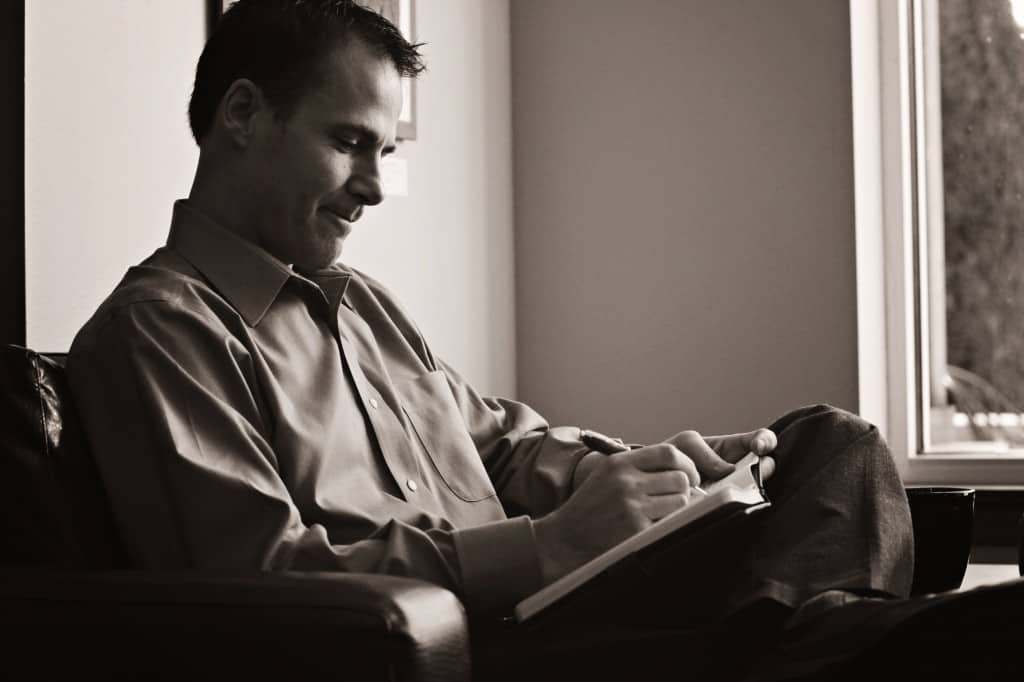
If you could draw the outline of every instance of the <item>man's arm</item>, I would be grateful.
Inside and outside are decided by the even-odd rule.
[[[776,435],[766,428],[747,433],[705,438],[695,431],[683,431],[660,443],[609,456],[589,450],[580,440],[578,427],[548,427],[547,422],[527,405],[510,400],[480,397],[453,368],[435,358],[445,373],[474,440],[504,504],[525,509],[537,518],[534,525],[544,584],[549,583],[689,502],[691,488],[703,480],[715,480],[733,471],[733,463],[749,452],[766,455],[776,446]],[[766,477],[775,469],[773,460],[765,458]]]
[[[506,399],[480,396],[457,371],[435,355],[432,360],[445,373],[470,433],[499,495],[505,506],[523,510],[536,517],[557,509],[596,470],[606,464],[607,456],[591,450],[581,442],[579,427],[550,427],[544,418],[526,404]],[[750,451],[764,456],[773,450],[777,441],[774,433],[767,429],[758,429],[747,433],[724,436],[703,437],[693,429],[681,432],[661,442],[680,450],[695,466],[699,476],[707,480],[715,480],[731,472],[735,463]]]
[[[458,532],[441,519],[415,526],[395,519],[364,531],[361,537],[347,544],[332,543],[323,525],[304,522],[281,477],[272,445],[274,429],[259,393],[256,362],[243,344],[203,313],[166,301],[149,301],[120,308],[100,326],[89,327],[72,349],[68,370],[73,391],[120,530],[132,555],[142,566],[242,570],[334,570],[396,574],[417,577],[450,588],[466,600],[469,610],[483,610],[517,600],[541,586],[532,526],[528,519],[516,519]],[[482,555],[499,562],[486,576],[476,566]],[[488,544],[488,552],[479,552],[479,544]]]
[[[498,494],[506,509],[526,512],[536,518],[555,509],[567,500],[574,489],[573,473],[588,454],[596,455],[580,441],[580,429],[573,426],[550,426],[542,416],[526,404],[505,398],[481,396],[455,369],[436,356],[432,356],[432,362],[444,372],[469,432]]]

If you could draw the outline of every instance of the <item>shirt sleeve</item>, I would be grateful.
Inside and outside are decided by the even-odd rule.
[[[550,426],[544,418],[529,406],[510,399],[480,396],[447,362],[435,357],[435,361],[446,374],[471,436],[502,502],[510,513],[522,512],[537,517],[552,511],[565,501],[572,492],[572,478],[578,464],[591,450],[580,441],[580,428],[573,426]]]
[[[499,521],[471,531],[456,531],[442,519],[413,526],[393,519],[349,545],[332,544],[323,525],[304,523],[280,475],[273,448],[273,429],[259,391],[260,365],[227,323],[174,301],[147,301],[121,306],[99,321],[90,322],[74,342],[67,365],[71,387],[119,529],[129,552],[142,567],[235,570],[331,570],[391,574],[419,578],[449,588],[461,596],[470,612],[506,607],[541,586],[531,522],[526,518]],[[495,556],[479,550],[481,542],[504,550],[507,570],[498,575],[473,557]]]

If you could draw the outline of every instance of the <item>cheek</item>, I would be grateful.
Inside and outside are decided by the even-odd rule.
[[[321,187],[331,187],[335,188],[345,183],[351,171],[351,160],[349,156],[332,150],[325,150],[309,158],[306,170],[311,180]]]
[[[334,159],[327,156],[323,156],[310,160],[299,168],[294,169],[295,174],[290,181],[300,188],[299,201],[310,211],[315,210],[320,204],[327,203],[342,189],[348,180],[350,169],[344,155],[336,154]]]
[[[301,197],[315,196],[323,194],[326,188],[336,187],[343,182],[349,172],[348,157],[326,146],[312,143],[304,139],[290,141],[290,143],[278,145],[273,156],[264,160],[278,185],[278,189],[285,187],[290,188],[292,194]]]

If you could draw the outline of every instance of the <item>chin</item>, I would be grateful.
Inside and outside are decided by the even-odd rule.
[[[340,258],[342,254],[343,248],[343,243],[339,240],[333,249],[332,249],[327,261],[323,267],[328,267],[332,265],[337,262]]]
[[[328,268],[338,261],[341,256],[342,250],[342,245],[340,241],[336,244],[332,244],[330,248],[326,248],[314,254],[309,254],[308,262],[311,264],[308,269],[319,270]]]

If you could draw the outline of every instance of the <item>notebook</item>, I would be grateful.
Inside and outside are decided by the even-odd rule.
[[[692,500],[684,507],[665,517],[519,602],[514,609],[514,619],[519,622],[527,621],[629,556],[662,540],[668,540],[703,521],[733,516],[730,512],[753,513],[771,505],[764,490],[759,466],[760,458],[751,452],[736,464],[735,470],[727,476],[703,486],[707,495]]]

